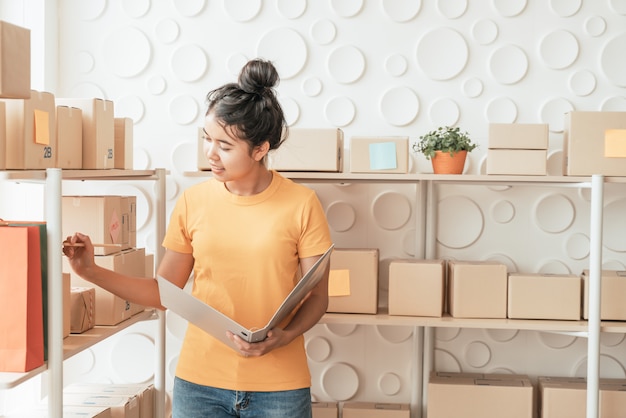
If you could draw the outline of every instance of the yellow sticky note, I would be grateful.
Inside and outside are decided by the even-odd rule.
[[[329,296],[350,296],[350,273],[348,269],[331,269],[329,273]]]
[[[34,137],[35,143],[45,145],[50,145],[49,128],[49,113],[45,111],[38,109],[34,109]]]
[[[626,129],[609,129],[605,131],[605,157],[612,158],[626,158]]]

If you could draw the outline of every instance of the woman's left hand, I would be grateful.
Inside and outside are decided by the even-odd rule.
[[[258,357],[266,354],[275,349],[283,346],[289,343],[288,338],[288,334],[283,330],[279,328],[274,328],[268,332],[267,337],[263,341],[252,343],[245,341],[240,337],[228,331],[227,336],[236,346],[241,355],[245,357]]]

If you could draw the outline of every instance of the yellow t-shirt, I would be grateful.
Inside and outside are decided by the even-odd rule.
[[[195,261],[192,294],[249,329],[263,327],[294,286],[298,277],[299,259],[322,254],[331,244],[329,228],[321,205],[314,191],[274,173],[272,181],[266,190],[254,196],[239,196],[230,193],[222,182],[211,179],[188,188],[179,199],[172,213],[163,245],[174,251],[192,254]],[[239,391],[270,391],[298,389],[311,386],[303,335],[292,342],[261,357],[246,358],[200,329],[190,324],[186,333],[177,366],[176,376],[198,384]]]

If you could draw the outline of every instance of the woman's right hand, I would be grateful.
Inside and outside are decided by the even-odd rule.
[[[87,271],[93,267],[95,263],[94,258],[94,248],[89,236],[80,233],[76,233],[72,236],[68,236],[67,238],[63,243],[63,252],[68,259],[72,268],[79,276],[83,276]]]

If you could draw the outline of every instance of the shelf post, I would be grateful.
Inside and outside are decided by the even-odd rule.
[[[47,312],[48,318],[48,336],[47,349],[48,357],[47,361],[49,378],[48,383],[48,416],[53,417],[63,417],[63,362],[64,358],[63,349],[63,308],[62,263],[62,215],[61,211],[62,179],[61,169],[55,168],[46,169],[45,189],[44,193],[47,242],[48,270],[47,284],[48,300]]]
[[[166,357],[165,353],[166,349],[166,315],[164,311],[157,310],[157,330],[155,340],[156,353],[155,358],[156,359],[154,386],[155,392],[154,405],[155,417],[160,418],[165,418],[165,361]],[[163,251],[162,243],[165,233],[166,189],[166,173],[165,169],[156,169],[157,180],[156,195],[156,230],[155,241],[155,273],[163,257]]]
[[[589,330],[587,356],[587,401],[586,418],[598,418],[599,408],[599,379],[600,347],[601,282],[602,256],[603,212],[603,185],[604,179],[602,175],[593,175],[591,187],[590,243],[589,290],[588,295],[588,326]]]

